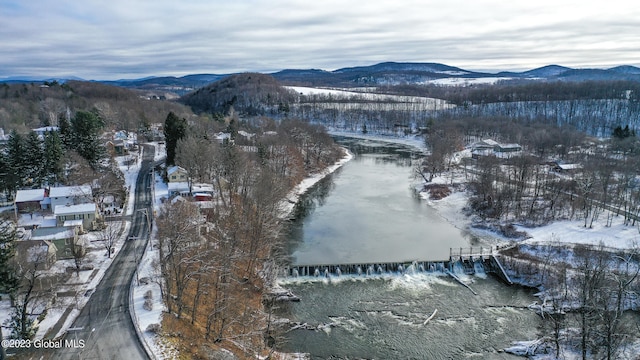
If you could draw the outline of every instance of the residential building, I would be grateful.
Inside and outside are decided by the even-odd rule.
[[[172,166],[167,169],[167,178],[169,182],[169,183],[176,182],[187,182],[188,180],[188,171],[183,168],[179,166]]]
[[[64,226],[60,227],[40,227],[32,230],[30,239],[26,241],[47,241],[53,243],[55,246],[57,259],[69,259],[74,257],[74,248],[82,253],[85,251],[85,247],[78,235],[78,228],[74,226]]]
[[[16,213],[20,213],[31,212],[46,209],[47,205],[44,201],[48,194],[45,189],[29,189],[27,190],[19,190],[16,192],[15,201],[14,199]]]
[[[48,270],[57,261],[57,246],[50,241],[44,240],[24,239],[26,240],[20,240],[15,243],[15,259],[18,264],[27,265],[34,265],[37,270]]]
[[[169,182],[168,185],[168,193],[169,197],[177,196],[178,195],[183,196],[185,197],[189,195],[190,191],[188,182]]]
[[[49,193],[49,197],[51,200],[51,209],[55,212],[56,207],[62,205],[62,206],[89,203],[93,203],[93,197],[91,187],[87,184],[82,186],[76,186],[54,187],[50,188]]]
[[[482,156],[494,156],[504,158],[509,158],[509,157],[518,155],[522,152],[522,147],[518,144],[502,144],[494,140],[490,139],[485,139],[471,145],[471,150],[472,158],[476,159]]]
[[[99,218],[97,207],[94,203],[85,203],[85,204],[58,206],[55,207],[54,214],[56,218],[56,223],[58,227],[65,226],[81,226],[80,232],[86,231],[97,230],[99,229],[99,225],[97,221]]]

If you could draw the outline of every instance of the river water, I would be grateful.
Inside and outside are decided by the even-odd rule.
[[[461,275],[477,295],[443,274],[417,273],[399,275],[365,276],[335,276],[328,278],[301,277],[293,279],[283,279],[281,283],[301,298],[301,302],[280,304],[278,315],[309,326],[287,333],[281,347],[283,351],[308,353],[315,359],[506,359],[517,358],[499,351],[515,341],[535,339],[539,318],[526,306],[535,301],[532,291],[518,287],[508,287],[492,277],[481,273],[474,276]],[[296,219],[289,228],[291,262],[296,265],[448,260],[449,248],[469,247],[471,240],[416,197],[412,187],[412,162],[417,156],[410,147],[368,140],[340,138],[339,142],[354,152],[354,158],[335,173],[321,181],[303,197],[297,207]]]

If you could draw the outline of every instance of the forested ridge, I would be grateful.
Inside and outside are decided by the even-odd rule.
[[[174,102],[149,99],[144,93],[94,82],[78,81],[68,81],[64,83],[53,82],[39,83],[9,84],[5,83],[0,84],[0,125],[7,133],[14,129],[22,133],[34,128],[45,126],[56,126],[60,117],[70,118],[79,110],[96,112],[103,120],[106,129],[136,131],[153,123],[162,123],[170,111],[187,117],[193,114],[189,108]]]
[[[274,115],[286,105],[294,101],[295,93],[285,88],[270,75],[255,73],[243,73],[229,76],[183,96],[180,101],[190,106],[197,112],[204,112],[212,114],[226,114],[232,108],[237,112],[251,116],[262,115]]]

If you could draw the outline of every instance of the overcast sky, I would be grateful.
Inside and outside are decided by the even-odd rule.
[[[640,7],[627,0],[592,1],[446,0],[428,1],[270,0],[0,0],[0,77],[17,76],[76,76],[87,79],[137,78],[152,75],[168,75],[179,76],[196,73],[271,72],[289,68],[334,70],[338,68],[373,64],[385,61],[438,62],[471,70],[526,70],[550,64],[578,67],[606,68],[621,65],[640,65]]]

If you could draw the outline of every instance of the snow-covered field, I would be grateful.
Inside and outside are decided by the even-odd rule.
[[[382,94],[369,92],[362,92],[339,89],[315,88],[309,87],[289,86],[288,88],[293,90],[300,94],[308,96],[311,95],[331,95],[334,99],[343,101],[346,99],[355,98],[375,102],[392,102],[416,104],[426,104],[430,106],[438,105],[438,108],[453,107],[453,105],[448,104],[443,100],[434,98],[415,96],[409,96]],[[358,103],[353,106],[359,105]]]
[[[448,86],[465,86],[481,84],[494,84],[499,81],[511,80],[513,78],[503,77],[484,77],[480,78],[444,78],[432,80],[427,81],[426,83],[433,84]]]

